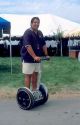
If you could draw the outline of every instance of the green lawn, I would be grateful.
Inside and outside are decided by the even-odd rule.
[[[54,57],[49,61],[43,61],[42,64],[43,65],[42,76],[41,81],[44,82],[47,86],[49,90],[49,92],[53,93],[57,91],[60,91],[64,89],[75,90],[80,90],[80,63],[77,59],[73,59],[66,57]],[[15,88],[15,89],[21,86],[24,86],[24,77],[21,71],[21,61],[19,57],[13,57],[12,62],[13,60],[13,72],[11,76],[10,71],[10,59],[8,58],[1,58],[0,56],[0,88],[4,88],[2,89],[9,88],[7,89]]]

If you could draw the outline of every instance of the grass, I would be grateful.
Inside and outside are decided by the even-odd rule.
[[[43,61],[42,64],[42,74],[41,81],[46,84],[48,88],[50,93],[54,93],[58,91],[66,90],[67,89],[75,91],[77,90],[78,92],[80,89],[80,61],[79,63],[77,59],[72,59],[68,57],[54,57],[49,61]],[[10,90],[15,89],[15,90],[19,87],[25,86],[24,85],[24,77],[21,71],[21,61],[19,57],[13,57],[12,62],[13,60],[13,72],[11,76],[10,71],[10,58],[4,57],[6,58],[1,58],[0,56],[0,88],[7,91],[8,90]]]
[[[80,90],[80,61],[79,63],[77,59],[71,59],[67,57],[54,57],[50,62],[46,62],[43,66],[43,74],[42,72],[43,79],[42,77],[43,82],[45,82],[51,91],[52,92],[57,91],[61,91],[63,89],[78,90]]]
[[[12,74],[11,76],[10,67],[10,59],[8,58],[0,58],[0,86],[2,87],[7,86],[12,88],[12,87],[16,88],[22,85],[23,83],[23,74],[21,72],[21,62],[20,58],[16,57],[17,58],[13,58],[12,61],[13,61],[12,68]]]

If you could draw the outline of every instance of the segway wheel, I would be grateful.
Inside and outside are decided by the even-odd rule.
[[[40,103],[41,104],[45,104],[43,103],[47,102],[48,98],[48,90],[46,86],[42,83],[41,83],[39,87],[40,92],[41,91],[43,98]]]
[[[17,94],[17,100],[19,107],[25,110],[31,109],[32,108],[34,104],[34,100],[33,96],[31,92],[28,88],[19,88]]]

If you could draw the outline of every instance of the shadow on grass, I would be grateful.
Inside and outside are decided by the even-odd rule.
[[[2,65],[0,65],[0,73],[4,73],[2,72],[6,73],[4,72],[10,72],[10,66]]]
[[[0,73],[4,73],[2,72],[7,73],[11,72],[11,66],[7,65],[0,65]],[[14,64],[12,67],[12,72],[16,74],[17,73],[21,72],[21,68],[19,68],[19,65],[17,68]]]

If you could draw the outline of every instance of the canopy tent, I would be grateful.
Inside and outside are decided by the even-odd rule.
[[[3,34],[9,34],[10,48],[10,56],[11,70],[11,75],[12,73],[12,55],[11,42],[11,23],[8,21],[0,17],[0,36],[2,40],[3,38]]]

